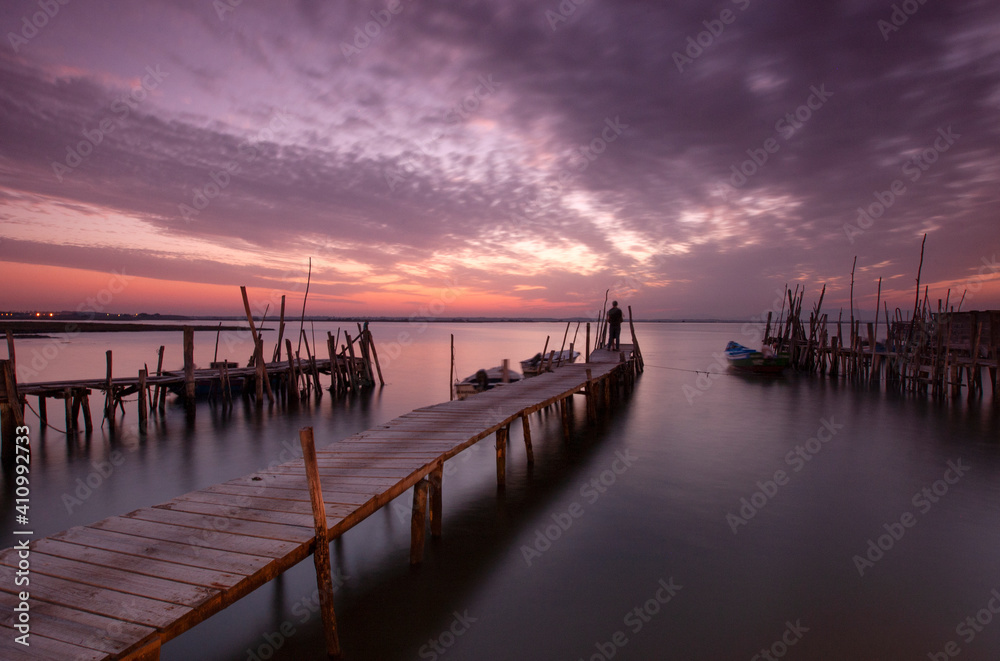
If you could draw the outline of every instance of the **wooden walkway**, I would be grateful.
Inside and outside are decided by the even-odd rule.
[[[316,536],[304,461],[300,459],[183,495],[165,503],[71,529],[31,543],[27,551],[11,548],[0,552],[0,658],[10,661],[25,659],[158,659],[160,646],[278,576],[316,551]],[[614,403],[622,389],[630,390],[641,369],[641,353],[623,344],[624,354],[596,350],[589,363],[576,364],[467,398],[419,409],[316,451],[329,538],[339,536],[414,486],[411,564],[421,562],[429,499],[429,526],[433,535],[441,535],[443,463],[493,433],[496,437],[498,485],[505,484],[506,451],[510,425],[521,418],[529,463],[532,459],[529,414],[558,404],[568,435],[567,400],[580,392],[586,393],[588,418],[594,419],[598,409]],[[30,648],[15,643],[19,589],[30,591]],[[25,561],[30,567],[30,585],[18,589],[14,579]]]

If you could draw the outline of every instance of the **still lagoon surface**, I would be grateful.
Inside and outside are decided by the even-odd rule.
[[[497,493],[492,437],[479,443],[445,465],[443,539],[429,541],[422,566],[408,567],[410,493],[405,494],[332,544],[337,612],[346,659],[542,660],[668,659],[1000,659],[1000,405],[962,400],[944,402],[808,375],[763,379],[726,374],[717,357],[729,339],[746,340],[740,324],[638,324],[636,331],[647,364],[635,390],[617,409],[589,427],[581,398],[573,408],[573,433],[566,443],[556,412],[531,417],[536,463],[527,469],[519,424],[512,427],[506,491]],[[560,343],[562,323],[478,323],[375,323],[372,327],[388,385],[367,395],[324,398],[295,412],[237,404],[229,411],[201,402],[192,422],[176,404],[151,420],[147,436],[137,434],[135,402],[130,402],[116,439],[100,428],[89,437],[42,430],[29,412],[33,451],[32,522],[36,538],[171,499],[178,495],[259,470],[298,446],[298,429],[312,425],[319,447],[448,397],[450,334],[455,336],[458,376],[511,359],[515,362],[541,351],[547,334]],[[307,561],[163,647],[163,660],[325,659],[312,562]],[[134,375],[145,363],[155,367],[157,346],[165,345],[168,368],[181,365],[181,333],[85,333],[68,338],[18,340],[18,364],[36,364],[38,381],[103,376],[106,349],[114,349],[115,376]],[[0,547],[13,546],[13,476],[3,475]],[[218,356],[245,364],[252,350],[247,337],[223,335]],[[197,333],[195,362],[206,366],[214,356],[215,333]],[[89,493],[79,485],[113,458],[119,465]],[[49,406],[51,424],[62,428],[61,407]],[[318,338],[338,324],[315,324]],[[265,333],[265,353],[273,348],[275,332]],[[95,422],[99,425],[100,393],[94,393]]]

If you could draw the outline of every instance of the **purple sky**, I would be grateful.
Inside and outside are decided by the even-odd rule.
[[[716,2],[560,1],[348,2],[178,1],[111,2],[6,0],[0,10],[0,309],[76,309],[95,298],[114,312],[240,312],[240,284],[257,300],[301,299],[308,259],[314,258],[309,312],[340,315],[411,315],[431,306],[442,315],[571,316],[599,308],[607,288],[644,318],[747,318],[770,308],[783,284],[805,284],[810,304],[826,282],[828,312],[846,304],[851,265],[858,256],[857,295],[862,309],[872,309],[879,276],[890,305],[910,309],[922,234],[928,233],[923,275],[932,300],[967,293],[964,308],[1000,308],[1000,4],[992,0],[873,1],[729,0]]]

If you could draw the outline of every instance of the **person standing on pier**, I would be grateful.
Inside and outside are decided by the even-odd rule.
[[[620,339],[621,327],[623,320],[623,312],[618,306],[618,302],[613,300],[612,306],[607,315],[607,321],[609,328],[609,337],[607,347],[609,351],[616,351],[620,350]]]

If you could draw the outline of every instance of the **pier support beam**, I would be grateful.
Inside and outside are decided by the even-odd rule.
[[[527,414],[523,413],[521,417],[522,421],[523,434],[527,457],[527,462],[528,466],[532,466],[534,464],[534,460],[530,427],[529,419]]]
[[[411,520],[411,537],[410,566],[420,565],[423,559],[426,525],[428,492],[430,488],[430,480],[426,477],[414,485],[413,502]]]
[[[437,538],[441,538],[442,532],[443,492],[442,494],[443,478],[443,465],[437,468],[428,475],[430,494],[430,524],[432,537]]]
[[[332,574],[329,550],[329,537],[314,444],[313,431],[311,427],[300,429],[300,443],[302,447],[316,534],[314,556],[320,602],[320,610],[323,623],[327,654],[330,659],[341,659],[341,652],[334,608]]]
[[[497,479],[498,487],[502,488],[505,487],[506,466],[506,452],[509,436],[509,424],[502,427],[496,431],[496,450],[497,472]]]

